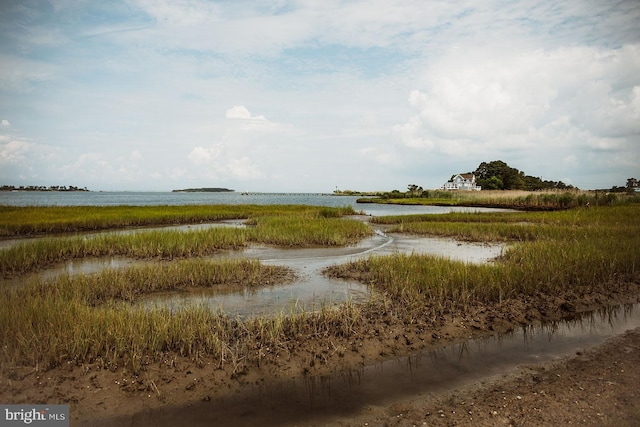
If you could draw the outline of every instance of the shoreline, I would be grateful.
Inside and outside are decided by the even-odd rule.
[[[205,356],[193,359],[169,353],[162,361],[148,364],[137,376],[125,368],[106,369],[87,363],[79,365],[69,362],[44,372],[33,368],[5,369],[0,378],[0,400],[4,403],[70,403],[72,425],[116,425],[124,422],[136,425],[170,425],[176,413],[185,414],[180,408],[211,410],[210,401],[246,402],[245,398],[262,399],[266,396],[251,394],[266,384],[289,381],[295,378],[318,381],[349,366],[369,366],[390,358],[403,357],[424,349],[437,349],[463,342],[470,337],[488,337],[523,325],[555,320],[611,304],[640,302],[640,287],[638,283],[628,283],[607,300],[604,294],[585,295],[582,302],[572,299],[572,311],[568,313],[564,304],[570,296],[545,297],[536,304],[556,307],[554,311],[533,318],[529,308],[535,301],[526,299],[510,301],[500,306],[478,306],[468,313],[459,313],[428,327],[424,325],[393,324],[383,317],[362,328],[373,332],[360,338],[338,341],[321,337],[292,345],[268,356],[258,365],[243,365],[241,361],[228,360],[223,365]],[[484,378],[461,388],[446,392],[405,397],[388,405],[376,406],[365,405],[360,411],[334,415],[330,420],[320,419],[308,425],[388,425],[407,419],[428,421],[431,426],[434,419],[443,419],[443,426],[455,418],[464,425],[495,425],[496,415],[468,418],[460,411],[462,395],[467,394],[476,402],[472,413],[482,414],[478,401],[490,401],[496,398],[495,378]],[[560,365],[557,369],[567,369],[574,357],[526,367],[499,380],[500,387],[512,390],[520,390],[522,379],[546,374],[550,366]],[[250,419],[253,424],[268,415],[257,413],[239,418],[230,414],[225,423],[218,419],[215,425],[241,425]],[[625,355],[628,344],[621,344],[620,352],[609,351],[609,357]],[[512,420],[513,412],[495,411],[504,419]],[[638,372],[639,365],[627,360],[628,369]],[[511,398],[510,405],[527,405],[528,400],[515,402]],[[463,327],[474,319],[479,320],[474,328]],[[640,342],[640,331],[636,331],[634,342]],[[637,400],[640,396],[629,391],[629,397]],[[578,415],[567,409],[564,417]],[[599,354],[596,349],[578,354]],[[480,419],[485,419],[486,424],[474,424]],[[528,398],[540,400],[542,396],[533,395]],[[547,374],[547,380],[559,381]],[[615,337],[607,341],[620,341]],[[552,392],[546,387],[547,396]]]

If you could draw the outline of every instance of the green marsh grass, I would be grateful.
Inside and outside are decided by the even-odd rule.
[[[252,243],[292,247],[319,246],[340,246],[354,243],[371,234],[371,229],[360,221],[341,218],[342,214],[351,212],[345,208],[297,207],[280,206],[271,210],[265,210],[259,215],[248,220],[248,224],[256,226],[244,228],[228,228],[220,227],[198,230],[179,231],[175,230],[153,230],[126,234],[106,233],[89,236],[57,237],[42,238],[24,242],[0,251],[0,271],[4,277],[28,273],[65,260],[89,257],[120,256],[135,258],[149,258],[168,259],[206,256],[221,250],[233,250],[242,248]],[[239,208],[240,213],[246,208]]]
[[[471,303],[498,302],[517,295],[532,295],[539,292],[556,293],[567,291],[586,292],[603,284],[614,286],[617,280],[637,280],[640,266],[640,252],[637,247],[640,242],[640,205],[630,205],[565,211],[515,214],[511,218],[497,213],[491,223],[491,214],[464,214],[434,215],[429,217],[383,218],[382,222],[397,224],[390,230],[430,235],[444,235],[464,240],[485,241],[514,241],[502,258],[493,264],[476,265],[425,255],[397,255],[385,257],[375,257],[334,268],[334,274],[345,277],[356,277],[391,295],[402,304],[424,305],[425,301],[443,309],[447,307],[463,309]]]
[[[119,228],[212,222],[229,219],[245,219],[265,215],[285,215],[298,214],[307,216],[336,217],[356,213],[350,206],[342,207],[318,207],[302,205],[201,205],[167,206],[80,206],[20,207],[0,205],[0,237],[7,237],[49,233],[62,233]]]
[[[46,368],[67,362],[93,363],[112,368],[126,367],[137,373],[148,363],[160,361],[172,355],[210,361],[238,372],[271,356],[307,341],[333,343],[345,338],[350,341],[373,328],[370,320],[388,313],[410,322],[420,320],[426,324],[439,316],[477,304],[502,302],[525,295],[574,293],[579,295],[604,286],[615,292],[618,283],[639,280],[640,253],[638,246],[640,231],[640,205],[628,205],[563,211],[504,214],[457,214],[379,219],[393,227],[403,227],[401,231],[431,235],[443,233],[465,239],[490,242],[497,240],[512,242],[500,260],[489,264],[476,265],[425,255],[406,255],[376,256],[331,268],[333,275],[361,280],[377,290],[375,299],[363,304],[346,303],[336,307],[322,306],[310,311],[301,311],[295,307],[274,316],[259,316],[247,319],[233,318],[209,308],[195,305],[172,310],[161,308],[144,308],[133,303],[146,296],[161,291],[216,286],[258,286],[287,278],[286,271],[272,270],[257,263],[238,264],[187,259],[143,267],[37,282],[18,289],[0,289],[0,358],[2,368],[27,365]],[[333,229],[343,226],[343,222],[327,222],[327,215],[304,213],[297,216],[284,210],[280,214],[252,219],[245,240],[282,245],[332,244],[346,238],[329,238]],[[313,238],[277,237],[286,230],[295,236],[304,224],[317,229]],[[340,235],[358,236],[361,224]],[[156,253],[159,247],[151,245],[148,253]],[[527,232],[514,232],[512,227],[520,227]],[[114,240],[104,247],[118,245]]]
[[[340,307],[323,306],[311,311],[294,310],[267,317],[233,318],[203,305],[193,305],[180,308],[146,308],[132,303],[155,292],[190,288],[247,287],[281,283],[290,279],[290,272],[284,267],[263,266],[257,261],[218,261],[187,260],[147,267],[137,267],[85,276],[62,277],[50,282],[35,282],[14,291],[0,290],[0,306],[12,308],[0,310],[0,359],[5,370],[17,366],[33,366],[46,369],[68,362],[80,364],[95,364],[110,369],[125,368],[135,373],[140,372],[146,364],[159,361],[170,354],[197,360],[212,360],[220,366],[231,365],[234,371],[244,369],[245,364],[259,363],[266,354],[287,349],[288,343],[334,336],[350,336],[357,327],[360,310],[355,304],[347,302]]]
[[[306,218],[302,216],[264,216],[256,219],[255,223],[256,227],[252,240],[261,243],[282,246],[293,246],[297,247],[308,246],[342,246],[355,243],[371,234],[371,229],[365,224],[360,221],[321,217],[317,218]]]
[[[4,276],[22,274],[42,268],[54,263],[72,259],[88,257],[121,256],[136,258],[151,258],[166,259],[205,256],[223,249],[240,249],[248,243],[247,231],[243,229],[227,228],[213,228],[205,230],[181,231],[154,231],[134,233],[126,235],[118,234],[105,234],[89,237],[71,237],[47,238],[24,242],[0,251],[0,269]]]
[[[132,362],[138,369],[143,356],[150,357],[169,351],[191,356],[201,352],[220,356],[232,340],[237,338],[239,322],[205,307],[193,306],[175,310],[163,309],[146,309],[132,304],[144,296],[158,292],[200,288],[221,289],[249,289],[254,287],[279,284],[291,280],[293,274],[284,267],[262,265],[256,260],[223,261],[185,260],[151,266],[138,266],[120,270],[107,270],[93,275],[63,276],[51,281],[34,281],[24,287],[12,290],[4,289],[0,292],[0,346],[3,350],[3,362],[14,364],[26,363],[45,367],[54,366],[65,360],[88,362],[98,360],[108,364]]]
[[[535,211],[548,211],[570,209],[588,206],[611,206],[634,203],[640,203],[640,198],[637,194],[611,193],[599,191],[563,190],[541,191],[529,191],[512,190],[508,191],[451,191],[447,192],[439,191],[434,192],[432,197],[410,198],[369,198],[357,199],[362,203],[384,203],[410,205],[430,205],[505,208]]]

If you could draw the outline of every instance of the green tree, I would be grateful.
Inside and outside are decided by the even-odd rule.
[[[477,182],[483,189],[526,190],[532,191],[550,188],[557,188],[564,189],[573,187],[562,182],[544,181],[538,177],[527,176],[524,172],[509,166],[506,162],[499,160],[488,162],[482,162],[474,172]]]
[[[504,189],[504,185],[501,179],[495,176],[492,176],[491,178],[484,180],[481,181],[481,185],[482,189],[491,190],[500,190]]]

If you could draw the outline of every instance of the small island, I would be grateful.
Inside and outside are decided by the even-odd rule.
[[[224,188],[189,188],[187,189],[182,189],[172,190],[172,192],[234,192],[235,190]]]

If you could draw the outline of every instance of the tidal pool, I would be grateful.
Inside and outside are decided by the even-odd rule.
[[[370,295],[370,290],[367,286],[357,282],[329,278],[321,272],[329,266],[350,262],[370,255],[389,255],[395,253],[422,253],[442,256],[467,262],[487,262],[502,254],[505,245],[494,245],[463,243],[444,239],[399,235],[387,235],[378,230],[375,235],[362,241],[357,245],[339,248],[285,249],[265,247],[256,247],[215,257],[253,258],[258,259],[264,264],[287,266],[294,271],[298,277],[294,283],[276,286],[267,286],[256,290],[221,295],[212,290],[205,290],[194,293],[176,293],[150,297],[142,303],[148,307],[160,306],[179,307],[192,304],[199,305],[203,304],[220,310],[230,315],[245,316],[295,312],[301,310],[315,310],[325,306],[339,304],[349,300],[357,302],[365,301]]]
[[[409,253],[437,255],[467,262],[480,263],[488,262],[500,255],[505,248],[505,244],[481,244],[455,241],[448,239],[399,234],[387,234],[375,228],[375,234],[354,245],[345,247],[323,248],[284,249],[257,245],[238,251],[224,251],[209,258],[212,259],[257,259],[267,265],[279,265],[291,268],[299,278],[294,283],[272,286],[265,284],[264,288],[248,291],[221,294],[213,290],[203,290],[191,292],[174,292],[148,296],[139,303],[150,308],[161,306],[176,308],[192,305],[206,305],[231,315],[244,317],[264,314],[289,313],[301,310],[311,310],[348,301],[362,302],[369,298],[371,292],[367,286],[357,282],[334,279],[325,276],[322,271],[327,267],[348,262],[372,255],[389,255],[395,253]],[[5,287],[18,287],[35,278],[50,280],[60,275],[91,274],[107,268],[125,268],[129,266],[160,262],[134,260],[122,257],[107,257],[71,260],[61,265],[29,275],[1,281]],[[243,226],[238,222],[227,222],[222,226]],[[187,225],[170,228],[191,229]],[[205,224],[194,227],[211,227]],[[127,230],[126,232],[136,232],[140,230]]]

